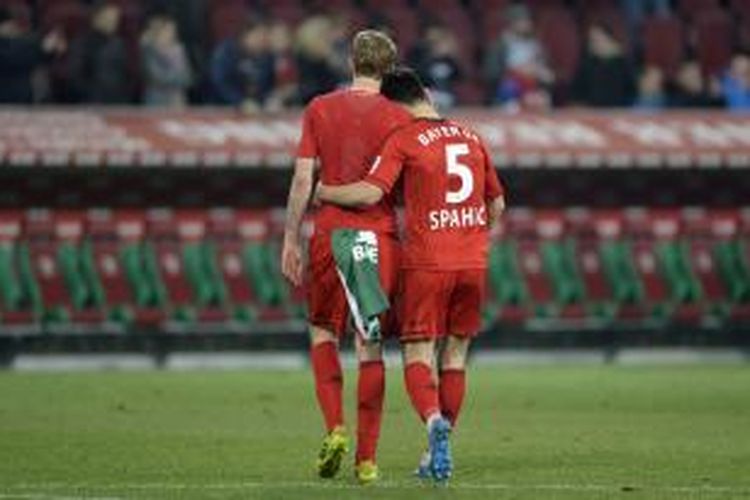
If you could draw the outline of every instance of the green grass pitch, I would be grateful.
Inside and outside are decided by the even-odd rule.
[[[630,498],[750,498],[750,366],[623,367],[583,366],[477,368],[470,374],[470,394],[454,438],[455,477],[446,488],[421,484],[410,476],[423,445],[423,432],[404,395],[401,371],[389,370],[387,405],[379,458],[384,481],[363,491],[353,480],[350,459],[336,480],[317,480],[311,467],[323,432],[313,395],[310,374],[304,371],[81,373],[57,374],[0,373],[0,498],[38,499],[105,498],[166,498],[209,499],[217,498],[310,499],[365,498],[482,498],[547,499]],[[347,372],[348,419],[353,423],[352,400],[355,377]]]

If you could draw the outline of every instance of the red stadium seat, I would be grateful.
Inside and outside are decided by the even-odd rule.
[[[54,323],[61,323],[70,320],[76,323],[98,323],[104,319],[103,311],[92,306],[92,291],[81,276],[78,252],[79,246],[84,236],[84,215],[78,211],[64,211],[32,210],[26,216],[26,234],[28,238],[32,270],[39,285],[41,296],[45,309],[45,318]]]
[[[685,42],[683,28],[681,21],[673,17],[655,16],[645,20],[643,26],[643,40],[644,60],[645,64],[659,67],[668,75],[672,75],[684,57]]]
[[[239,242],[232,242],[232,247],[224,247],[224,263],[230,254],[234,260],[238,251],[242,261],[245,278],[249,280],[252,293],[253,306],[257,309],[259,318],[269,320],[287,319],[293,312],[287,309],[289,297],[286,296],[289,291],[286,284],[276,268],[278,252],[273,243],[277,236],[273,215],[267,211],[242,210],[236,213],[236,229]],[[296,299],[301,298],[292,296],[291,298]]]
[[[468,78],[457,84],[455,89],[458,103],[464,106],[479,106],[483,103],[486,93],[483,80],[476,78]]]
[[[232,3],[220,6],[212,10],[210,20],[210,28],[211,38],[215,43],[236,36],[247,22],[249,18],[249,11],[244,5]]]
[[[529,0],[524,3],[535,12],[546,9],[553,8],[561,8],[565,7],[566,0]]]
[[[678,12],[684,17],[690,19],[699,19],[701,16],[703,11],[710,11],[720,7],[720,0],[681,0],[677,2]]]
[[[308,4],[312,9],[336,12],[352,10],[354,7],[352,0],[314,0]]]
[[[418,39],[420,28],[420,19],[417,13],[413,9],[395,8],[387,8],[375,11],[384,17],[392,29],[395,40],[402,55],[408,54],[409,50],[414,46]]]
[[[736,235],[738,225],[735,213],[708,212],[704,210],[691,210],[685,214],[683,221],[685,237],[689,250],[689,256],[693,269],[701,283],[707,302],[711,304],[721,304],[729,295],[718,273],[718,266],[715,258],[714,247],[717,240],[730,239]],[[726,231],[727,227],[732,229]]]
[[[394,9],[406,9],[410,8],[409,0],[368,0],[365,6],[371,10]]]
[[[268,14],[275,19],[283,21],[292,25],[297,25],[305,19],[308,13],[300,4],[295,2],[287,3],[283,2],[279,3],[272,2],[268,5],[267,10]]]
[[[460,0],[418,0],[418,7],[429,14],[436,14],[440,11],[447,10],[449,11],[464,10]]]
[[[549,62],[556,76],[560,81],[565,82],[572,80],[577,69],[580,52],[580,40],[578,27],[570,12],[566,9],[547,9],[538,15],[538,29],[541,40],[549,57]]]
[[[94,268],[100,280],[104,293],[109,316],[113,320],[125,323],[132,321],[139,326],[155,326],[163,320],[165,311],[152,302],[151,291],[144,282],[131,282],[128,273],[137,270],[143,272],[142,249],[146,231],[146,226],[143,211],[128,211],[92,210],[87,215],[87,234],[91,247]]]
[[[217,264],[227,288],[229,300],[235,309],[235,317],[242,315],[243,308],[249,318],[257,313],[253,310],[254,295],[252,288],[244,270],[242,254],[242,241],[239,235],[237,219],[233,210],[224,209],[214,211],[210,214],[208,230],[216,250]],[[258,238],[267,237],[264,229],[258,231]],[[259,222],[259,227],[265,228],[265,222]],[[261,214],[258,219],[263,220]]]
[[[86,7],[76,2],[62,2],[55,4],[50,4],[48,8],[43,11],[41,22],[42,30],[61,29],[70,40],[85,32],[88,27],[89,21],[89,13]]]
[[[731,9],[733,13],[737,14],[741,17],[743,21],[747,21],[750,17],[750,0],[731,0],[729,3]]]
[[[731,57],[733,41],[733,25],[732,21],[726,12],[720,9],[714,10],[705,10],[694,20],[695,30],[696,50],[697,56],[705,73],[712,75],[718,74],[728,66]]]
[[[576,250],[575,255],[577,264],[586,288],[588,299],[598,304],[615,302],[611,288],[605,276],[601,259],[599,246],[600,240],[596,225],[597,221],[593,212],[585,209],[577,209],[566,213],[566,222],[569,229],[569,235],[575,243]]]
[[[476,15],[481,16],[489,15],[498,12],[504,12],[511,3],[511,0],[472,0],[471,6]]]
[[[509,213],[506,218],[506,225],[509,233],[516,242],[520,269],[524,278],[531,302],[536,305],[541,306],[551,303],[554,299],[552,285],[544,271],[540,247],[540,240],[537,226],[538,222],[533,212],[517,210]],[[562,237],[562,225],[559,232],[554,236]]]
[[[654,227],[646,211],[639,210],[626,212],[625,227],[625,234],[630,241],[633,255],[633,263],[643,285],[644,297],[647,306],[652,309],[660,308],[670,301],[668,285],[659,269],[659,263],[655,247],[655,241],[657,237],[654,233]],[[670,239],[675,238],[678,232],[678,222],[673,226],[660,225],[659,237]]]
[[[147,227],[149,242],[152,246],[158,278],[163,285],[166,299],[166,306],[170,308],[172,315],[182,320],[193,319],[193,294],[184,267],[180,232],[178,231],[176,218],[170,210],[157,209],[147,212]]]
[[[0,258],[1,273],[3,278],[0,282],[0,323],[14,325],[27,325],[35,322],[32,292],[24,288],[23,267],[20,247],[24,240],[22,232],[23,213],[18,210],[1,210],[0,215]]]
[[[452,31],[455,35],[458,46],[459,58],[459,62],[462,66],[464,73],[471,74],[476,73],[476,59],[475,55],[477,43],[474,26],[466,10],[459,8],[444,9],[437,9],[431,13],[435,19],[443,23],[447,29]]]

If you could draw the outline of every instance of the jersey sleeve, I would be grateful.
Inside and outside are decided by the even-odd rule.
[[[400,176],[406,157],[395,135],[390,137],[385,143],[381,152],[374,162],[369,173],[363,180],[380,188],[386,193],[390,193]]]
[[[301,136],[298,145],[296,155],[297,158],[317,158],[319,155],[317,139],[315,134],[314,121],[313,119],[314,111],[312,104],[305,109],[303,116]]]
[[[482,144],[482,150],[484,158],[485,170],[485,200],[493,200],[502,195],[504,195],[504,188],[500,181],[495,168],[491,159],[491,157],[484,144]]]

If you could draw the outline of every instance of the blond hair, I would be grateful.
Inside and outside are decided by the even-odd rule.
[[[381,79],[384,74],[393,69],[397,61],[398,54],[397,47],[393,40],[383,32],[376,30],[369,29],[358,32],[353,38],[351,55],[353,68],[355,76],[363,76]]]

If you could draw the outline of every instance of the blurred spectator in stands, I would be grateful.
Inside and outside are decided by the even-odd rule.
[[[292,37],[288,24],[279,21],[274,23],[269,30],[269,45],[272,53],[274,65],[274,76],[275,86],[268,99],[266,107],[269,111],[275,111],[297,104],[299,97],[299,91],[297,77],[297,70],[292,49]]]
[[[186,50],[195,81],[191,91],[200,90],[203,82],[197,81],[208,73],[208,64],[210,51],[207,19],[209,19],[209,0],[146,0],[151,12],[165,13],[175,19],[178,29],[179,37]]]
[[[296,36],[296,47],[297,65],[299,73],[300,98],[303,105],[316,96],[333,90],[344,81],[345,75],[341,68],[340,55],[336,49],[336,42],[338,38],[333,21],[325,16],[314,16],[306,20],[299,26]]]
[[[635,78],[631,64],[624,52],[621,44],[607,25],[597,23],[590,26],[588,30],[585,50],[572,85],[572,100],[576,103],[596,107],[627,107],[633,104],[635,93]]]
[[[696,59],[688,59],[682,63],[676,74],[675,80],[670,93],[670,106],[678,108],[691,108],[714,107],[723,105],[718,84],[708,84],[703,76],[700,65]]]
[[[659,67],[650,65],[643,68],[638,81],[638,94],[634,107],[645,110],[656,110],[665,108],[668,103],[663,72]]]
[[[246,25],[237,36],[224,41],[215,48],[211,62],[211,81],[216,99],[219,103],[240,106],[247,112],[254,112],[261,109],[274,88],[274,62],[269,46],[269,31],[267,25],[253,22]]]
[[[115,4],[104,1],[95,5],[88,32],[76,39],[71,46],[69,58],[69,72],[70,84],[74,99],[81,102],[104,104],[123,104],[132,102],[133,92],[132,79],[128,73],[128,56],[125,42],[118,34],[121,18],[120,8]]]
[[[144,85],[144,103],[150,106],[183,107],[187,102],[187,90],[192,82],[192,75],[191,70],[184,47],[178,38],[176,24],[173,18],[163,14],[156,14],[149,19],[141,39],[141,61],[143,69]]]
[[[26,32],[21,23],[16,19],[8,8],[0,6],[0,103],[7,104],[29,104],[35,101],[34,88],[32,81],[35,70],[51,56],[63,53],[66,48],[65,39],[55,30],[40,40]]]
[[[537,36],[530,11],[523,5],[513,5],[507,11],[508,27],[497,39],[486,53],[484,64],[485,77],[490,84],[491,93],[490,100],[494,103],[515,106],[526,102],[533,103],[549,101],[548,87],[554,80],[554,75],[547,63],[543,46]]]
[[[446,108],[454,106],[456,102],[455,86],[463,77],[459,64],[458,47],[456,38],[454,33],[444,26],[439,24],[431,24],[426,27],[420,40],[413,48],[408,56],[409,63],[418,73],[430,90],[432,99],[438,107]]]
[[[738,52],[733,55],[729,68],[721,78],[720,81],[721,94],[726,102],[726,106],[731,110],[739,110],[743,111],[750,110],[750,55],[746,52]]]

